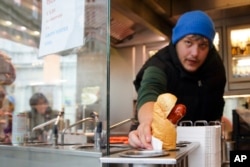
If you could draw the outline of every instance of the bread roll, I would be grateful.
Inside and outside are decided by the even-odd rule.
[[[167,93],[159,95],[156,102],[159,106],[161,110],[165,115],[164,119],[165,118],[167,118],[167,117],[175,105],[177,101],[177,97],[174,95],[170,93]]]
[[[157,138],[163,142],[163,149],[175,149],[176,147],[176,135],[177,137],[175,125],[170,122],[167,118],[168,115],[171,111],[173,107],[174,107],[177,100],[176,96],[172,94],[168,93],[164,94],[162,94],[158,97],[156,102],[154,103],[154,107],[152,125],[152,135]]]

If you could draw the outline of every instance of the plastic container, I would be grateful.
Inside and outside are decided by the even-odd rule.
[[[21,145],[23,145],[24,144],[27,130],[26,129],[26,124],[27,118],[26,113],[18,113],[14,112],[13,115],[12,132],[12,145],[16,146]]]

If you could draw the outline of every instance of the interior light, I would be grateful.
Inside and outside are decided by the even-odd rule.
[[[14,0],[15,4],[17,4],[19,7],[21,4],[21,0]]]
[[[12,24],[12,22],[10,21],[5,21],[4,25],[5,24],[7,26],[11,26]]]
[[[37,7],[34,5],[32,5],[32,9],[33,11],[37,11]]]
[[[238,60],[237,65],[238,66],[250,66],[250,59],[246,59],[242,60]]]
[[[23,26],[22,27],[21,25],[20,30],[25,31],[26,31],[27,28]]]
[[[38,31],[33,31],[33,33],[32,34],[36,36],[40,35],[40,32]]]
[[[15,37],[16,40],[20,40],[21,38],[21,36],[17,35]]]
[[[245,47],[247,42],[250,35],[250,29],[248,28],[244,29],[238,30],[232,30],[231,33],[231,43],[233,47],[238,47],[243,48]]]
[[[222,96],[226,99],[227,98],[233,98],[246,97],[250,97],[250,94],[245,94],[243,95],[228,95]]]

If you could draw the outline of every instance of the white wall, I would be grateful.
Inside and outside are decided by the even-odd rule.
[[[129,118],[133,117],[133,85],[132,56],[132,48],[124,48],[122,49],[116,50],[118,49],[111,49],[110,72],[110,125],[111,125]],[[111,133],[124,132],[128,132],[130,125],[130,123],[128,123],[116,128],[111,131]]]
[[[157,43],[145,46],[144,44],[119,48],[111,48],[110,73],[111,74],[110,81],[110,114],[110,123],[111,125],[120,121],[130,118],[134,117],[134,110],[133,101],[137,99],[137,94],[134,88],[133,82],[136,75],[149,56],[147,52],[150,50],[156,50],[161,48],[167,44],[167,42],[163,42],[161,43]],[[122,126],[112,130],[111,133],[124,132],[128,132],[130,127],[131,123],[127,123]]]

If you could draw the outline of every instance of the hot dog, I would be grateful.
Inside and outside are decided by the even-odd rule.
[[[176,135],[177,137],[176,130],[176,125],[180,119],[184,116],[186,112],[186,108],[185,105],[181,104],[176,104],[177,100],[176,96],[170,93],[166,93],[158,96],[157,100],[154,104],[153,118],[151,126],[152,128],[152,135],[157,138],[163,142],[163,149],[172,149],[176,148]]]
[[[183,117],[186,113],[186,106],[182,104],[179,104],[175,105],[173,109],[171,111],[167,117],[168,120],[174,124],[177,124],[182,117],[183,119]]]

